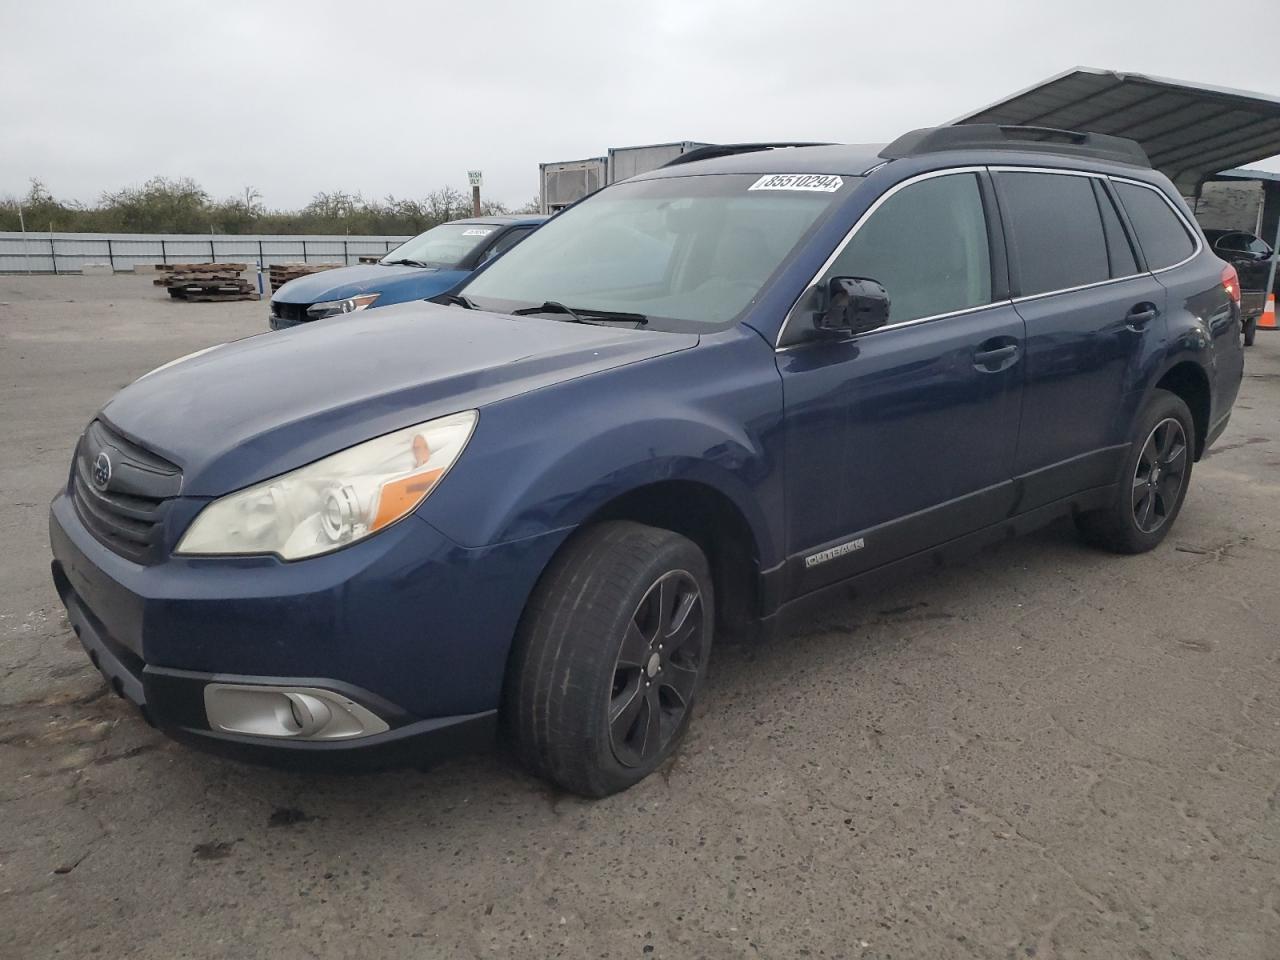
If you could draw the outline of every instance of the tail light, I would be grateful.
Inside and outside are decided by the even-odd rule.
[[[1227,265],[1222,269],[1221,280],[1223,287],[1233,302],[1238,306],[1241,304],[1241,291],[1237,271],[1232,265]]]

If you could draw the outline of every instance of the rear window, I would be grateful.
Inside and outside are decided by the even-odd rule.
[[[1195,245],[1185,226],[1161,192],[1154,188],[1116,181],[1115,187],[1137,235],[1138,242],[1147,260],[1148,269],[1157,270],[1179,263],[1193,254]]]
[[[1006,214],[1018,268],[1019,294],[1025,296],[1077,287],[1110,279],[1111,272],[1102,220],[1090,177],[1046,173],[1018,173],[996,174],[1001,204]]]

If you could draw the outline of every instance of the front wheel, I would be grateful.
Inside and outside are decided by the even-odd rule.
[[[537,587],[523,618],[508,666],[503,712],[504,730],[524,763],[535,773],[572,792],[596,798],[620,791],[644,778],[672,754],[686,731],[705,672],[714,631],[712,582],[707,562],[697,545],[676,533],[631,522],[608,522],[584,530],[563,548]]]
[[[1251,346],[1254,344],[1257,330],[1258,318],[1254,317],[1245,321],[1243,325],[1243,342],[1245,346]]]
[[[1187,492],[1193,464],[1195,444],[1195,426],[1188,407],[1181,398],[1165,390],[1157,390],[1139,417],[1121,478],[1110,504],[1103,509],[1080,515],[1076,524],[1087,541],[1111,552],[1134,554],[1151,550],[1162,541],[1175,521]]]

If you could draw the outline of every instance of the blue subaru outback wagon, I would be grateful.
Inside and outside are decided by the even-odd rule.
[[[872,591],[880,580],[1069,515],[1089,542],[1126,554],[1155,548],[1177,519],[1196,461],[1225,427],[1243,370],[1236,273],[1211,253],[1176,191],[1132,142],[1092,134],[976,126],[915,131],[884,147],[708,147],[580,201],[441,302],[388,306],[355,325],[337,319],[220,346],[148,374],[116,395],[87,426],[52,510],[53,576],[76,634],[109,683],[163,730],[206,747],[263,759],[417,761],[484,744],[499,733],[534,771],[575,792],[601,796],[637,782],[673,752],[689,724],[717,632],[771,629],[832,590]]]

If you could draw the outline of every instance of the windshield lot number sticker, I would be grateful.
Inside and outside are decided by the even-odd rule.
[[[793,190],[823,192],[834,192],[842,188],[843,182],[841,177],[833,175],[807,174],[776,174],[761,176],[748,190]]]
[[[475,228],[468,228],[463,231],[462,236],[477,236],[481,237],[486,236],[493,232],[493,229]]]

